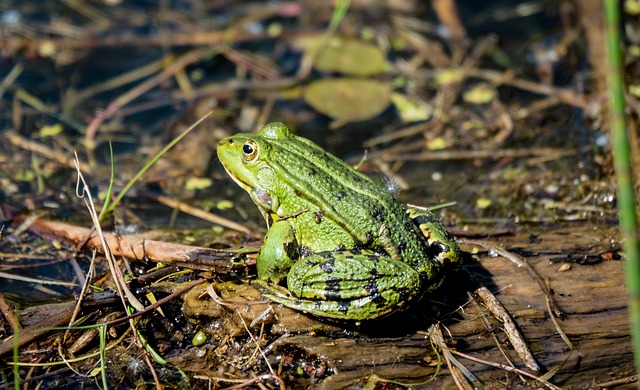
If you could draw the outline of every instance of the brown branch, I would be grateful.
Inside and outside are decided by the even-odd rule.
[[[222,250],[171,243],[146,239],[142,237],[131,235],[119,235],[111,233],[104,233],[106,242],[115,256],[121,256],[134,261],[144,260],[187,267],[191,269],[209,270],[213,269],[217,272],[225,273],[231,269],[230,260],[237,254],[232,250]],[[92,234],[86,242],[85,248],[89,250],[96,250],[102,253],[102,246],[98,236],[91,233],[91,229],[44,219],[38,219],[29,226],[28,230],[36,234],[51,238],[59,239],[73,245],[78,245],[87,235]],[[249,254],[251,249],[242,251]],[[19,219],[15,222],[20,223]]]

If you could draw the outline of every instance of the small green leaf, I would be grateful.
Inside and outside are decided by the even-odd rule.
[[[636,84],[630,84],[628,88],[629,88],[629,93],[635,97],[640,97],[640,85]]]
[[[440,150],[444,149],[449,146],[447,142],[444,138],[440,137],[436,137],[427,141],[426,145],[428,150]]]
[[[221,200],[216,204],[216,208],[220,210],[225,210],[230,209],[234,207],[234,202],[230,200]]]
[[[192,345],[196,346],[200,346],[205,344],[207,340],[207,335],[201,330],[194,335],[192,342]]]
[[[485,209],[491,205],[492,203],[492,201],[490,199],[486,198],[478,198],[476,201],[476,206],[481,209]]]
[[[53,136],[57,135],[61,133],[63,129],[61,124],[59,123],[53,125],[43,126],[40,130],[40,136],[44,138],[44,137]]]
[[[403,122],[411,122],[422,121],[430,119],[433,113],[433,108],[416,96],[408,97],[399,93],[391,93],[391,100],[398,111]]]
[[[636,0],[626,0],[624,3],[624,12],[630,15],[636,15],[640,14],[640,1]]]
[[[463,100],[468,103],[475,104],[485,104],[491,102],[495,97],[495,90],[487,85],[485,84],[480,84],[466,91],[463,96]]]
[[[212,179],[208,178],[190,177],[186,182],[184,187],[188,190],[199,190],[209,188],[213,184]]]
[[[459,69],[444,69],[437,74],[435,78],[436,84],[441,86],[455,83],[459,82],[464,79],[464,73]]]

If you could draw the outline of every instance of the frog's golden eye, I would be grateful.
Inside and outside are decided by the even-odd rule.
[[[242,149],[243,153],[243,158],[245,162],[251,162],[257,158],[258,154],[258,145],[253,141],[248,141],[243,145]]]

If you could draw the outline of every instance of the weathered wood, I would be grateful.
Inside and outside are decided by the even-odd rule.
[[[594,382],[605,382],[634,373],[626,305],[626,293],[623,283],[623,261],[602,259],[599,254],[616,249],[616,231],[597,231],[579,228],[541,232],[537,237],[520,235],[493,240],[494,244],[518,251],[529,251],[524,257],[548,284],[558,305],[563,309],[566,317],[558,322],[577,349],[571,353],[556,330],[547,312],[545,299],[536,282],[524,271],[505,259],[481,254],[463,270],[479,283],[487,285],[512,315],[525,336],[536,359],[547,371],[564,364],[550,382],[565,388],[591,388]],[[426,335],[416,332],[404,337],[361,337],[356,339],[315,336],[304,334],[293,336],[276,343],[274,350],[275,354],[285,346],[299,348],[311,356],[322,357],[336,373],[314,383],[299,383],[319,389],[347,388],[362,385],[373,372],[381,377],[409,382],[428,378],[435,370],[426,362],[433,362],[435,357]],[[481,313],[470,304],[458,311],[464,315],[460,320],[447,320],[445,335],[450,334],[457,342],[454,348],[471,355],[494,362],[506,363],[480,319]],[[461,359],[459,360],[489,388],[542,386],[532,381],[523,384],[514,374]],[[434,383],[412,386],[416,388],[450,388],[455,385],[444,366]],[[519,368],[524,368],[500,329],[500,323],[491,318],[497,336]],[[559,273],[560,264],[567,259],[586,260],[586,265],[573,262],[568,270]],[[402,324],[389,320],[388,326],[403,327],[412,314],[402,315]],[[450,286],[450,290],[458,290],[463,294],[474,287],[469,285]],[[457,277],[450,284],[463,283]],[[425,322],[422,330],[426,331],[429,324]],[[413,314],[417,327],[420,320]]]
[[[615,256],[618,249],[616,228],[562,225],[551,230],[533,233],[528,227],[526,233],[490,239],[490,243],[521,255],[543,279],[553,293],[553,298],[566,315],[558,322],[575,347],[571,352],[556,330],[547,311],[545,298],[537,282],[525,271],[504,258],[491,256],[485,252],[469,258],[462,270],[448,279],[442,291],[403,313],[361,328],[327,325],[303,314],[275,305],[268,328],[276,341],[264,348],[273,367],[277,367],[284,357],[298,356],[321,369],[313,369],[310,375],[298,375],[295,367],[284,367],[282,374],[292,388],[338,389],[362,387],[373,374],[383,378],[411,383],[423,381],[435,374],[437,358],[426,333],[432,322],[442,321],[444,334],[452,348],[481,359],[506,364],[505,360],[482,321],[482,316],[488,318],[498,339],[518,368],[525,369],[500,329],[500,323],[476,305],[468,303],[467,293],[482,285],[488,287],[516,321],[543,373],[561,366],[551,382],[564,388],[592,388],[594,383],[611,381],[634,373],[626,305],[627,297],[623,282],[623,260],[608,260],[607,253]],[[215,308],[216,302],[200,301],[202,292],[193,291],[191,314],[198,316],[227,316],[223,326],[232,329],[227,335],[240,335],[243,327],[237,316],[241,314],[247,323],[264,312],[270,303],[249,304],[245,302],[259,300],[259,294],[248,285],[239,285],[243,287],[238,304]],[[459,360],[489,388],[542,386],[533,381],[523,382],[514,374],[478,363]],[[178,357],[172,361],[184,370],[218,378],[221,366],[207,364],[207,357],[201,358],[195,355]],[[443,363],[433,382],[415,385],[411,388],[453,388],[454,382]],[[138,256],[162,257],[139,242],[126,248],[146,247]],[[175,257],[188,263],[189,248],[180,248]],[[51,229],[59,237],[70,230]],[[562,262],[570,265],[568,270],[561,271]],[[471,253],[474,248],[468,245],[463,248]],[[232,362],[224,361],[223,365],[233,366]],[[275,338],[282,332],[286,337]],[[183,367],[181,361],[189,362]]]

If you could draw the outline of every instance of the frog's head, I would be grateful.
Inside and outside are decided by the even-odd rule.
[[[267,214],[276,212],[279,206],[279,200],[274,191],[277,184],[277,176],[269,162],[272,154],[271,140],[280,140],[290,137],[291,133],[287,126],[281,123],[270,123],[263,127],[259,133],[241,133],[227,137],[219,141],[217,151],[218,156],[225,169],[238,185],[248,192],[267,220]]]

